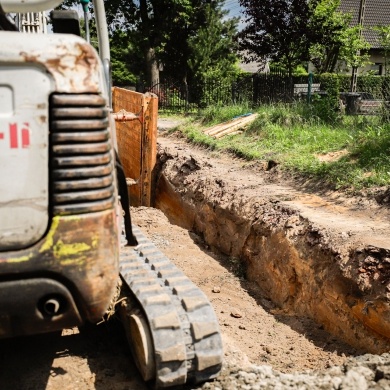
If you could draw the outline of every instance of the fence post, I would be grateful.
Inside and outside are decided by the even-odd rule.
[[[252,79],[252,96],[251,94],[252,100],[252,105],[255,106],[256,95],[257,93],[256,89],[257,87],[254,73],[251,77]]]
[[[313,74],[310,72],[308,76],[308,88],[307,99],[307,103],[310,104],[311,102],[311,95],[313,80]]]
[[[188,112],[189,102],[189,90],[187,81],[185,81],[184,84],[184,90],[185,94],[184,92],[185,106],[185,112]]]
[[[232,103],[235,104],[236,102],[236,83],[234,80],[231,85],[232,91]]]

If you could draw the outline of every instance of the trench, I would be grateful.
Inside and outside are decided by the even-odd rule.
[[[277,309],[287,315],[306,317],[337,338],[360,351],[378,354],[389,351],[390,343],[390,249],[386,242],[386,226],[375,220],[369,235],[366,231],[369,227],[360,215],[343,214],[338,207],[333,217],[323,208],[310,213],[307,206],[294,201],[302,196],[288,187],[267,183],[258,172],[252,173],[241,167],[242,163],[229,160],[222,163],[205,151],[187,149],[181,145],[172,146],[172,141],[163,142],[159,149],[156,179],[155,207],[163,211],[170,222],[197,234],[216,253],[220,253],[238,261],[248,281],[254,283],[259,294],[273,303]],[[346,227],[348,221],[351,226]]]

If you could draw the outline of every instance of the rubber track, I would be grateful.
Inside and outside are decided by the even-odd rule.
[[[133,226],[133,231],[139,243],[138,247],[121,247],[120,271],[122,279],[126,283],[138,300],[146,315],[150,327],[155,349],[156,373],[156,387],[161,388],[180,385],[187,383],[198,383],[214,378],[220,370],[223,357],[222,342],[217,319],[214,310],[204,293],[196,286],[165,256],[148,240],[137,227]]]

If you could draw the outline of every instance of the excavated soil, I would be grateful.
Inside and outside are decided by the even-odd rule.
[[[161,171],[157,178],[156,204],[173,222],[201,236],[206,245],[238,262],[247,279],[257,285],[259,293],[273,302],[276,307],[274,313],[281,318],[297,315],[309,317],[329,332],[355,348],[373,353],[381,353],[390,350],[390,275],[389,210],[368,197],[347,197],[341,193],[321,191],[320,186],[316,192],[311,183],[297,183],[283,176],[276,167],[269,169],[269,164],[257,164],[245,167],[244,162],[225,155],[215,156],[204,150],[191,148],[182,141],[171,138],[160,138],[160,157]]]
[[[271,168],[267,162],[253,164],[193,147],[183,140],[163,134],[160,138],[158,184],[155,203],[160,209],[139,207],[133,209],[133,220],[150,239],[207,294],[218,316],[224,344],[225,361],[222,373],[213,381],[200,387],[205,390],[269,389],[390,389],[390,355],[382,352],[389,351],[388,312],[390,270],[388,209],[367,197],[347,197],[341,193],[328,191],[310,182],[300,182],[284,177],[276,167]],[[0,341],[0,389],[85,389],[142,390],[147,388],[137,373],[119,323],[114,316],[108,323],[66,330],[59,334]],[[386,203],[388,196],[386,189],[379,189],[376,197]],[[376,355],[362,355],[370,351]]]

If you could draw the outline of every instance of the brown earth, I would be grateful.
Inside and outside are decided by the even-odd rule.
[[[156,204],[174,222],[200,234],[208,245],[233,258],[239,259],[249,280],[256,282],[261,293],[277,305],[281,313],[309,316],[328,331],[357,348],[376,353],[388,351],[390,347],[390,247],[388,239],[389,223],[389,210],[370,197],[347,197],[344,193],[331,191],[312,185],[317,183],[297,181],[283,175],[276,165],[272,167],[267,162],[250,165],[226,155],[213,156],[212,152],[190,147],[184,141],[171,138],[160,139],[160,160],[163,170],[158,178]]]
[[[319,321],[315,308],[327,307],[321,297],[327,294],[326,301],[333,310],[338,302],[341,308],[338,323],[346,320],[345,294],[339,283],[345,281],[351,290],[360,292],[358,297],[350,295],[352,309],[361,296],[371,303],[365,309],[368,314],[375,307],[378,294],[385,303],[389,275],[386,261],[389,245],[386,237],[389,226],[387,209],[366,197],[346,197],[341,193],[318,189],[311,182],[297,184],[283,177],[277,169],[264,170],[267,164],[250,164],[226,155],[218,155],[190,146],[180,139],[164,137],[159,140],[161,162],[165,176],[160,176],[160,206],[164,206],[172,221],[182,224],[190,230],[171,224],[160,210],[144,207],[133,209],[133,220],[148,237],[206,293],[213,305],[219,320],[224,343],[225,362],[243,367],[253,363],[258,365],[267,364],[285,373],[311,369],[322,370],[363,352],[363,348],[347,345],[345,333],[337,333],[341,328],[330,326],[335,323],[335,317],[326,317],[331,311],[323,311],[323,322]],[[110,322],[84,328],[66,330],[59,334],[0,341],[0,389],[86,389],[141,390],[146,388],[137,374],[118,321],[114,317]],[[366,332],[367,345],[385,346],[382,336]],[[178,195],[176,204],[163,201],[167,189]],[[322,254],[323,267],[312,268],[318,253]],[[363,336],[366,325],[358,325],[358,316],[355,332]],[[325,287],[319,284],[315,292],[315,280],[326,280]],[[333,266],[330,275],[324,268],[331,262]],[[253,251],[260,244],[261,256]],[[345,264],[343,271],[334,265]],[[291,281],[286,285],[284,275]],[[282,260],[275,263],[274,257]]]
[[[325,331],[322,326],[315,323],[307,317],[300,317],[283,313],[269,300],[260,294],[256,283],[248,281],[243,276],[239,260],[220,255],[216,255],[204,241],[197,235],[176,225],[170,224],[166,216],[159,210],[141,207],[132,210],[134,221],[159,249],[165,253],[209,298],[217,314],[223,336],[225,351],[225,360],[230,363],[245,366],[249,364],[269,364],[275,369],[285,372],[300,371],[307,369],[323,369],[332,365],[340,364],[346,357],[355,354],[356,350],[350,347]]]

